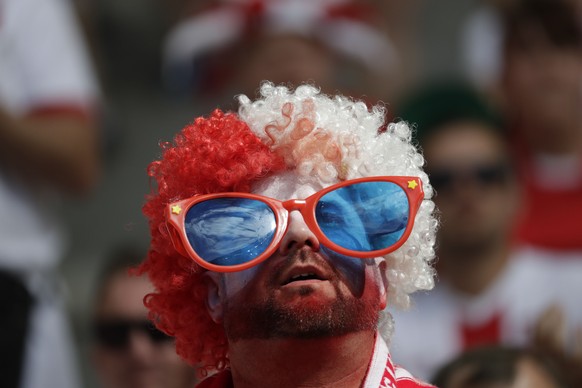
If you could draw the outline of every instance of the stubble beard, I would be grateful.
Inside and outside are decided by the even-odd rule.
[[[286,338],[303,339],[325,338],[334,337],[366,330],[376,330],[379,318],[379,297],[363,300],[350,295],[341,294],[336,285],[337,298],[330,303],[314,305],[308,304],[291,307],[278,302],[273,294],[269,295],[266,300],[252,303],[245,302],[245,298],[235,298],[227,304],[224,319],[226,333],[230,341],[235,341],[243,339],[282,339]],[[314,291],[309,287],[302,287],[299,291],[303,296],[307,296]]]

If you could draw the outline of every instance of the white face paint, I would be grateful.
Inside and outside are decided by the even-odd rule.
[[[252,191],[255,194],[261,195],[284,201],[290,199],[304,199],[332,184],[327,184],[325,185],[315,178],[311,178],[308,180],[304,177],[300,178],[293,172],[284,172],[269,177],[259,182],[253,186]]]

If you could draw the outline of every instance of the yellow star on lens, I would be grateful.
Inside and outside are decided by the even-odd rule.
[[[414,180],[410,180],[412,181],[408,181],[408,188],[412,189],[414,190],[418,185],[418,183]]]
[[[182,209],[179,205],[174,205],[173,207],[172,205],[171,212],[174,214],[179,215],[181,213]]]

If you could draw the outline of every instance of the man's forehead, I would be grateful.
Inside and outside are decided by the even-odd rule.
[[[290,199],[304,199],[318,191],[323,189],[335,183],[335,181],[324,183],[319,179],[315,177],[310,177],[300,176],[296,173],[292,171],[282,172],[268,177],[256,183],[252,187],[252,193],[269,197],[284,201]]]

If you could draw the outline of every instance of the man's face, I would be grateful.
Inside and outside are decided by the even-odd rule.
[[[240,90],[244,91],[247,95],[253,95],[258,84],[263,80],[267,79],[276,84],[288,83],[299,85],[307,80],[311,80],[325,89],[333,84],[332,79],[334,74],[333,70],[337,62],[331,53],[324,47],[312,40],[296,35],[288,34],[265,36],[256,40],[251,50],[245,50],[237,70],[237,77],[235,81],[239,86]]]
[[[559,385],[553,376],[548,372],[547,367],[540,364],[540,362],[529,357],[523,357],[515,364],[515,376],[511,379],[500,375],[494,376],[491,370],[491,376],[487,376],[483,365],[478,366],[468,365],[462,367],[453,372],[446,382],[446,386],[452,388],[461,388],[471,386],[506,388],[557,388]],[[471,380],[479,380],[479,376],[481,381],[475,382]],[[485,379],[488,377],[490,378],[486,383]]]
[[[505,92],[510,113],[518,118],[524,138],[535,150],[547,153],[562,153],[580,145],[580,133],[579,129],[582,118],[580,107],[582,103],[582,55],[576,47],[559,47],[552,43],[539,31],[532,27],[527,42],[518,47],[511,47],[506,54],[504,81]]]
[[[524,388],[528,387],[549,388],[556,388],[559,386],[554,377],[550,375],[546,367],[540,365],[539,361],[527,358],[520,360],[517,366],[517,374],[511,388]]]
[[[299,212],[293,211],[290,215],[288,229],[276,253],[257,266],[244,271],[224,274],[209,272],[208,276],[212,281],[210,300],[214,294],[214,303],[210,302],[210,306],[219,306],[211,314],[215,321],[223,323],[229,340],[260,338],[314,338],[336,336],[363,330],[375,330],[378,320],[378,313],[386,306],[385,286],[378,264],[379,260],[364,260],[335,254],[323,247],[308,228]],[[267,179],[253,189],[254,193],[282,200],[292,199],[302,199],[325,187],[318,183],[300,184],[292,172]]]
[[[135,326],[130,329],[125,340],[120,339],[119,330],[115,336],[117,344],[106,343],[97,339],[93,348],[93,361],[99,378],[104,388],[185,388],[193,386],[195,379],[194,370],[181,360],[176,353],[173,340],[169,338],[155,340],[150,337],[146,331]],[[123,270],[112,276],[106,284],[96,309],[95,318],[97,322],[104,322],[121,324],[147,322],[147,310],[143,303],[144,296],[154,290],[147,278],[127,275]]]
[[[508,235],[513,221],[516,205],[516,188],[508,165],[506,150],[501,139],[495,136],[490,129],[484,127],[480,124],[466,121],[450,124],[430,135],[423,144],[430,179],[436,191],[435,202],[441,214],[441,226],[439,232],[439,247],[445,251],[471,254],[484,250]]]

